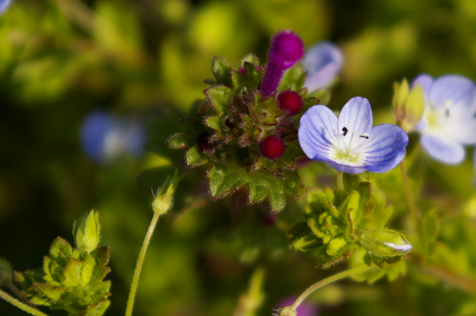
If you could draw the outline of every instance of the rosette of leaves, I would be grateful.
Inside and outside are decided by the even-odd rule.
[[[211,85],[203,91],[206,97],[193,108],[193,116],[182,120],[184,131],[171,135],[167,141],[168,147],[174,149],[186,149],[185,162],[188,167],[206,166],[209,192],[213,199],[220,199],[243,187],[249,189],[248,200],[249,204],[261,202],[268,197],[272,211],[280,211],[286,204],[285,195],[298,198],[299,194],[298,189],[303,185],[296,170],[295,160],[303,155],[297,137],[299,118],[306,109],[313,105],[328,101],[328,90],[322,89],[309,94],[307,88],[303,88],[306,75],[300,62],[286,72],[280,82],[278,90],[268,98],[263,98],[259,90],[259,86],[264,74],[264,67],[255,55],[249,54],[242,59],[239,70],[234,71],[222,57],[215,57],[212,64],[212,69],[215,79],[204,80]],[[279,108],[277,102],[277,95],[284,90],[296,91],[302,99],[302,112],[291,115]],[[271,136],[277,136],[285,146],[284,154],[274,159],[267,158],[260,153],[260,145],[265,138]]]
[[[49,250],[49,254],[43,259],[43,269],[37,270],[29,270],[25,272],[14,272],[15,282],[22,288],[21,294],[33,305],[46,306],[53,310],[65,310],[69,315],[80,316],[102,316],[111,302],[107,299],[110,295],[110,281],[103,281],[104,277],[111,271],[107,265],[109,260],[109,247],[99,247],[89,253],[80,254],[79,250],[74,248],[64,239],[58,237],[53,242]]]
[[[384,227],[393,212],[391,206],[387,206],[385,196],[373,188],[371,182],[360,182],[354,190],[348,191],[340,190],[335,192],[328,188],[322,190],[318,188],[309,188],[306,193],[306,206],[303,211],[308,221],[297,223],[288,233],[293,248],[316,258],[318,267],[325,268],[351,256],[357,250],[362,250],[365,255],[361,257],[361,264],[374,264],[380,267],[399,261],[404,253],[410,251],[411,247],[401,233]]]

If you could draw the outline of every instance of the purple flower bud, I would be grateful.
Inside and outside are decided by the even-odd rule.
[[[0,14],[5,10],[6,10],[9,5],[11,1],[9,0],[0,0]]]
[[[295,65],[304,55],[304,45],[299,36],[291,31],[287,30],[277,33],[272,40],[271,46],[268,55],[268,62],[264,76],[260,87],[260,91],[265,99],[275,92],[285,71]]]

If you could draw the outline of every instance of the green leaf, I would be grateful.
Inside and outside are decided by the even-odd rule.
[[[260,62],[259,57],[252,53],[249,53],[243,57],[240,62],[240,67],[244,67],[245,66],[245,62],[251,63],[252,64],[258,66],[260,65]]]
[[[187,148],[191,147],[194,143],[185,133],[180,132],[172,135],[167,139],[167,146],[172,149],[178,149]]]
[[[246,183],[247,173],[244,169],[236,165],[230,163],[226,164],[219,164],[213,163],[211,169],[207,173],[207,177],[209,180],[209,190],[211,195],[213,199],[218,199],[222,198],[226,196],[232,192],[237,190]]]
[[[230,73],[232,69],[225,59],[223,57],[219,56],[215,56],[213,59],[212,64],[212,71],[217,82],[221,84],[223,84],[230,87],[231,86]]]
[[[64,278],[63,285],[67,286],[68,287],[72,287],[81,286],[81,277],[82,263],[80,260],[76,259],[70,259],[64,271]]]
[[[88,306],[86,312],[80,316],[99,316],[103,315],[109,306],[111,301],[104,299],[95,304],[91,305]]]
[[[209,102],[217,114],[221,116],[225,115],[230,112],[230,105],[232,104],[234,95],[232,90],[228,87],[221,85],[216,85],[205,89],[204,92]]]
[[[96,262],[95,258],[89,255],[88,255],[83,264],[81,268],[81,275],[80,273],[82,287],[83,286],[84,287],[88,286],[92,279],[94,275],[94,272],[96,268]]]
[[[186,164],[187,166],[192,168],[204,165],[204,164],[208,163],[208,160],[205,155],[200,152],[198,148],[194,146],[189,149],[185,154],[185,158]]]
[[[65,287],[59,287],[46,284],[34,284],[34,290],[40,293],[41,296],[47,301],[51,302],[55,302],[59,301],[66,289]]]
[[[309,99],[316,99],[317,101],[318,102],[310,105],[320,104],[325,105],[326,105],[329,103],[330,99],[330,90],[326,88],[322,88],[314,91],[308,94],[307,97]]]
[[[286,90],[291,90],[298,91],[303,88],[306,77],[306,75],[303,69],[302,62],[298,62],[291,68],[286,71],[281,79],[280,83],[277,90],[280,92]]]

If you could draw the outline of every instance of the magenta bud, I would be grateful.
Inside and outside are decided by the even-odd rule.
[[[268,97],[275,92],[279,85],[279,83],[285,71],[295,65],[304,55],[304,45],[300,37],[291,31],[287,30],[276,34],[272,40],[270,49],[268,53],[268,64],[260,88],[263,97]]]
[[[285,148],[284,142],[278,137],[276,136],[268,136],[260,143],[259,148],[261,154],[265,157],[269,159],[274,160],[279,158],[284,154]]]
[[[296,91],[288,90],[286,90],[281,92],[278,96],[278,107],[286,112],[291,115],[298,113],[302,110],[303,103],[302,98]]]

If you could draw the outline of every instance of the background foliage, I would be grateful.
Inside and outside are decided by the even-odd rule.
[[[476,3],[471,0],[358,0],[354,1],[278,0],[193,1],[171,0],[16,0],[0,19],[0,256],[8,259],[17,272],[40,266],[51,242],[58,235],[72,242],[71,227],[74,219],[92,208],[99,211],[103,228],[101,245],[110,245],[111,259],[112,303],[107,315],[122,315],[137,254],[150,218],[151,186],[155,190],[174,163],[183,167],[183,152],[169,150],[164,145],[165,139],[179,128],[178,122],[196,98],[203,98],[204,79],[211,76],[212,56],[221,55],[235,68],[246,53],[254,52],[264,61],[271,36],[278,30],[289,28],[298,33],[307,46],[327,38],[342,46],[346,60],[339,82],[334,88],[329,106],[337,110],[350,98],[356,95],[368,98],[374,109],[376,123],[393,122],[391,109],[392,83],[405,77],[411,79],[423,71],[435,76],[454,72],[476,80]],[[343,264],[324,270],[315,269],[313,259],[288,249],[285,232],[292,227],[286,224],[303,220],[303,199],[291,202],[273,224],[266,202],[246,208],[242,193],[210,203],[202,173],[183,170],[187,174],[180,186],[175,209],[160,221],[147,257],[139,289],[135,315],[230,315],[239,305],[239,298],[248,288],[252,273],[258,266],[265,267],[264,286],[265,300],[257,315],[269,315],[282,298],[299,293],[315,281],[343,269]],[[391,283],[384,279],[370,286],[348,280],[325,288],[310,298],[324,315],[476,315],[475,297],[424,272],[414,264],[409,264],[407,275]],[[427,243],[446,243],[437,249],[435,259],[463,275],[476,277],[476,197],[473,184],[474,169],[469,156],[461,166],[443,166],[421,153],[412,160],[410,172],[415,191],[434,200],[420,204],[421,209],[435,212],[441,221],[438,236]],[[81,150],[79,133],[82,120],[90,111],[98,108],[107,109],[120,116],[139,117],[148,123],[151,142],[142,158],[122,157],[103,163],[94,163]],[[385,175],[375,175],[373,180],[384,189],[393,205],[393,223],[398,223],[401,212],[408,212],[405,201],[391,186],[399,186],[400,176],[395,170]],[[306,185],[332,184],[334,172],[315,162],[300,170]],[[24,315],[1,301],[1,315]],[[409,153],[417,142],[413,135]]]

